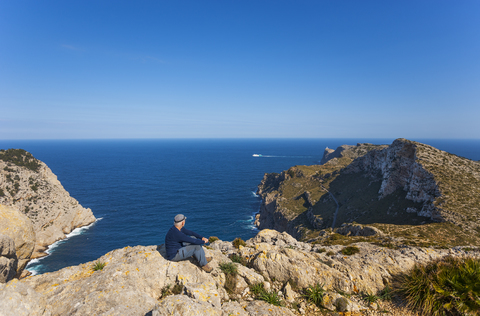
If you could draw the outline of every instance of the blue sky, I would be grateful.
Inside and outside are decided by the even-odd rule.
[[[0,139],[157,138],[298,138],[364,137],[391,138],[480,138],[480,1],[332,1],[260,1],[200,1],[20,1],[0,1]]]

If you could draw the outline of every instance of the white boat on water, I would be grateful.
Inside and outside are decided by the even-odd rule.
[[[254,154],[251,156],[256,157],[262,157],[262,154]]]

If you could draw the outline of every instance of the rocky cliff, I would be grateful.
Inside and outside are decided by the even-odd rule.
[[[50,245],[63,238],[75,228],[85,226],[94,222],[95,218],[91,210],[82,207],[63,187],[51,170],[42,162],[36,159],[28,152],[18,149],[0,150],[0,204],[19,211],[30,221],[35,233],[34,241],[35,245],[31,258],[39,257],[44,255],[43,251]],[[16,221],[17,216],[12,217],[14,212],[2,212],[2,223],[9,221]]]
[[[32,255],[36,242],[36,238],[34,229],[30,219],[26,216],[14,208],[3,205],[0,205],[0,283],[4,283],[15,277],[20,277],[22,272]]]
[[[315,166],[296,166],[279,174],[266,174],[259,187],[258,193],[263,197],[262,206],[256,222],[260,228],[271,228],[289,233],[298,238],[313,238],[318,235],[318,231],[332,226],[339,227],[343,224],[354,222],[370,225],[401,242],[424,244],[432,243],[441,246],[468,244],[477,244],[480,240],[480,166],[479,162],[456,156],[427,145],[398,138],[390,146],[376,147],[370,144],[353,146],[343,146],[334,152],[327,150],[322,160],[326,164]],[[436,236],[440,231],[444,234],[441,239]]]
[[[214,241],[206,250],[208,256],[212,256],[213,273],[207,274],[193,261],[171,262],[165,259],[163,246],[144,246],[128,247],[110,252],[95,261],[20,280],[13,280],[6,284],[0,284],[0,315],[198,315],[321,315],[323,312],[303,295],[306,287],[322,284],[325,292],[322,306],[328,310],[353,313],[363,311],[373,315],[383,315],[386,311],[393,315],[411,315],[410,311],[406,310],[394,300],[370,304],[364,300],[362,294],[373,293],[383,289],[398,275],[410,269],[417,263],[424,263],[446,256],[464,257],[468,256],[479,257],[480,252],[464,248],[438,249],[415,247],[392,249],[365,243],[356,243],[357,253],[347,255],[343,246],[323,246],[300,242],[287,234],[271,230],[264,230],[237,249],[232,242]],[[269,295],[260,297],[254,293],[260,286]],[[267,303],[268,297],[277,297],[278,306]],[[235,266],[237,272],[232,274],[225,269],[225,265]],[[104,266],[95,271],[94,266]]]

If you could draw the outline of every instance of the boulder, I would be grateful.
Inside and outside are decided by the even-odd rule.
[[[0,235],[0,283],[5,283],[11,280],[16,274],[16,270],[18,262],[16,255],[16,251],[14,241],[9,237],[5,235]]]
[[[31,220],[26,216],[17,210],[16,208],[4,205],[0,205],[0,234],[7,236],[13,240],[15,247],[15,252],[17,260],[16,275],[19,276],[30,259],[35,246],[36,238],[33,226]]]

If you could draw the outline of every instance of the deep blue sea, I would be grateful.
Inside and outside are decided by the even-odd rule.
[[[0,141],[0,149],[19,148],[27,150],[50,167],[68,192],[85,207],[91,208],[98,221],[87,228],[77,229],[64,240],[56,243],[49,248],[49,256],[30,262],[28,269],[34,273],[43,273],[94,260],[112,250],[127,246],[163,244],[166,231],[172,226],[174,215],[181,213],[187,216],[186,227],[205,236],[216,236],[223,240],[232,240],[238,236],[245,240],[254,236],[257,232],[253,225],[254,214],[259,211],[261,199],[254,194],[265,173],[280,172],[292,166],[317,164],[321,160],[325,147],[335,148],[343,144],[355,144],[359,142],[370,142],[376,144],[390,144],[394,139],[177,139],[173,140],[19,140]],[[430,140],[414,139],[460,156],[480,161],[480,140]],[[263,157],[252,157],[260,153]]]

